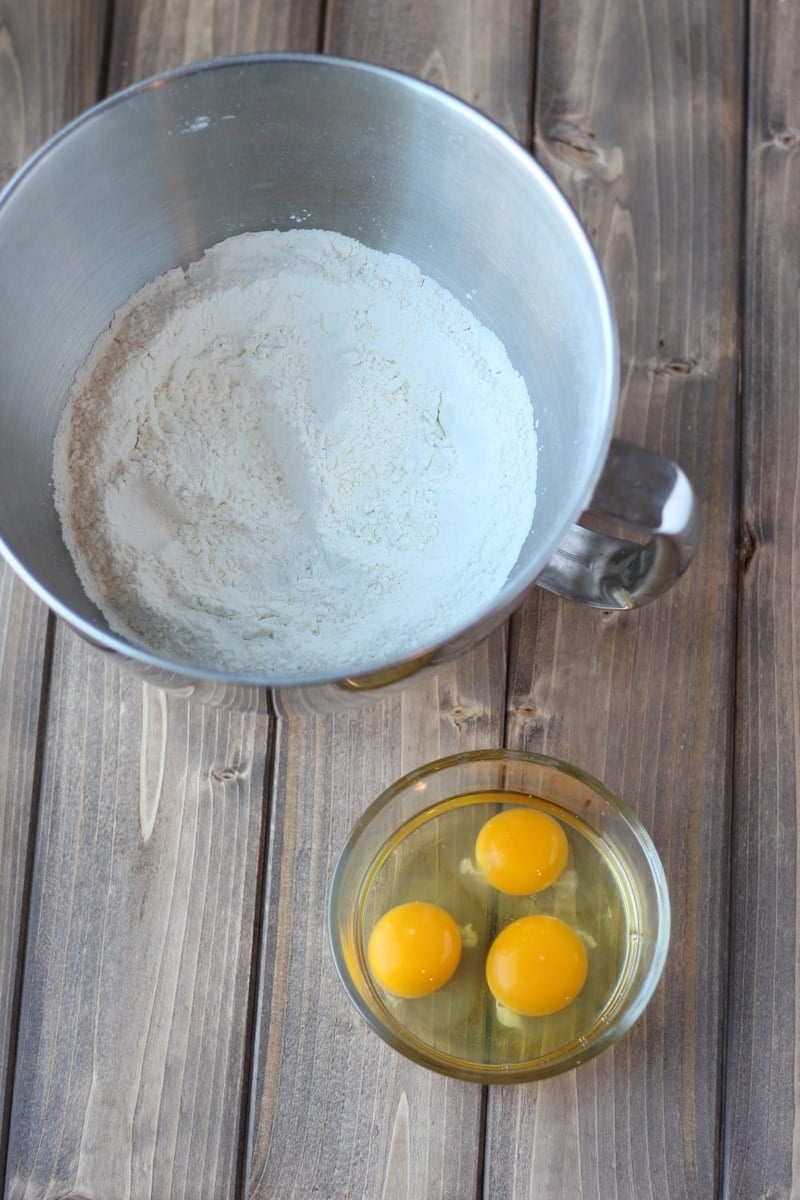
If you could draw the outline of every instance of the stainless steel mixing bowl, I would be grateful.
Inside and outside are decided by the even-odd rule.
[[[349,700],[402,683],[475,644],[510,613],[534,581],[598,607],[630,607],[649,599],[674,582],[692,557],[697,538],[696,506],[691,488],[678,467],[611,438],[618,391],[618,350],[612,310],[595,256],[570,206],[529,154],[484,116],[439,89],[380,67],[320,56],[260,55],[201,63],[136,85],[90,110],[51,140],[13,179],[0,198],[0,277],[5,281],[0,325],[0,545],[9,562],[56,613],[87,638],[161,683],[303,688],[306,695]],[[378,249],[404,254],[456,295],[501,339],[534,398],[539,438],[538,500],[533,525],[515,569],[490,606],[441,645],[423,645],[404,662],[343,662],[335,678],[239,676],[226,671],[225,662],[173,662],[116,636],[85,595],[61,536],[51,485],[53,434],[76,369],[119,305],[144,283],[225,238],[244,231],[297,228],[298,224],[339,231]],[[622,518],[651,535],[647,545],[607,538],[572,525],[590,506]]]

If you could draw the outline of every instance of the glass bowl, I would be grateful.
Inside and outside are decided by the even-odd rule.
[[[643,1012],[661,976],[669,943],[670,911],[665,873],[654,845],[638,819],[604,785],[576,767],[543,755],[496,750],[470,752],[438,760],[411,772],[389,787],[363,814],[344,845],[332,877],[328,906],[328,931],[333,958],[344,987],[363,1018],[395,1050],[430,1069],[465,1080],[486,1083],[522,1082],[544,1078],[576,1067],[619,1039]],[[404,999],[381,985],[370,969],[369,938],[380,917],[396,906],[410,902],[436,906],[453,916],[462,943],[455,972],[431,993]],[[510,894],[502,865],[498,876],[476,861],[475,839],[490,817],[508,808],[543,810],[550,833],[555,822],[566,836],[566,862],[555,879],[528,894]],[[561,985],[559,960],[538,948],[512,946],[511,972],[521,972],[523,1004],[487,984],[486,960],[499,932],[530,916],[556,918],[559,929],[584,959],[585,983],[557,1001],[558,1011],[543,1011],[553,1002],[540,999],[541,992]],[[515,837],[504,849],[524,872],[532,864],[531,850]]]

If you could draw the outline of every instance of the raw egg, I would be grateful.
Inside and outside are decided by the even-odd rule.
[[[489,988],[498,1003],[515,1014],[523,1016],[544,1016],[557,1012],[572,1002],[581,991],[588,973],[588,959],[584,944],[573,928],[557,917],[537,914],[520,918],[501,930],[490,947],[486,963],[486,977]]]
[[[367,958],[371,972],[379,985],[394,996],[409,999],[429,995],[445,985],[453,975],[460,961],[462,946],[460,931],[453,917],[442,907],[429,902],[411,901],[392,908],[377,921],[368,939]]]
[[[568,841],[562,825],[547,813],[532,808],[515,807],[504,810],[491,817],[479,831],[475,846],[475,858],[478,871],[490,884],[508,895],[529,895],[540,891],[552,884],[561,874],[566,864],[568,855]]]

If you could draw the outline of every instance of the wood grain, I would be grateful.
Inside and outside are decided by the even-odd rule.
[[[476,1194],[481,1164],[482,1089],[432,1075],[389,1050],[353,1012],[335,974],[326,945],[325,917],[328,885],[336,857],[354,821],[381,790],[405,771],[449,752],[501,744],[505,693],[505,633],[501,632],[435,678],[364,710],[280,723],[275,791],[283,798],[272,829],[264,920],[247,1195],[255,1198],[328,1196],[441,1197],[456,1200]],[[409,12],[406,5],[359,0],[329,6],[325,48],[330,52],[392,65],[441,83],[465,98],[480,98],[485,109],[523,133],[528,129],[526,88],[513,83],[529,76],[529,5],[509,2],[473,5],[468,13],[458,6],[435,4]]]
[[[628,801],[651,831],[665,864],[673,907],[673,945],[662,984],[643,1019],[614,1051],[574,1073],[535,1088],[492,1092],[487,1117],[486,1192],[503,1197],[710,1197],[717,1194],[723,1021],[725,1009],[733,657],[737,350],[737,287],[743,28],[724,5],[601,3],[593,5],[545,1],[540,8],[535,146],[542,162],[571,199],[597,249],[618,313],[622,360],[622,404],[617,428],[624,435],[681,462],[701,492],[706,528],[697,560],[677,589],[644,611],[627,615],[590,612],[535,591],[512,625],[509,745],[553,752],[596,774]]]
[[[42,695],[47,619],[44,608],[4,564],[0,569],[0,761],[4,765],[0,790],[0,1120],[0,1178],[5,1160],[7,1123],[10,1111],[19,984],[24,942],[24,919],[37,808],[36,792],[37,733]]]
[[[18,1065],[10,1135],[8,1196],[63,1195],[68,1188],[85,1197],[226,1196],[233,1194],[237,1169],[241,1082],[245,1052],[255,899],[258,885],[266,731],[261,713],[199,707],[121,675],[118,666],[61,628],[56,641],[25,979]]]
[[[402,1059],[382,1043],[355,1014],[337,978],[327,946],[326,921],[327,893],[336,858],[351,827],[366,807],[391,781],[424,762],[460,750],[501,744],[504,683],[504,640],[501,632],[447,671],[408,690],[399,697],[335,716],[280,722],[275,782],[282,801],[276,810],[270,850],[258,1010],[248,1195],[253,1197],[362,1196],[420,1196],[465,1197],[473,1194],[480,1169],[481,1089],[448,1081]]]
[[[0,178],[4,182],[48,138],[72,118],[99,98],[104,47],[110,8],[109,0],[65,0],[55,5],[49,0],[29,0],[24,5],[11,0],[0,0],[0,110],[4,114],[0,136]]]
[[[484,111],[522,142],[529,140],[532,91],[531,41],[534,5],[531,0],[476,0],[468,6],[456,6],[449,0],[430,0],[426,3],[410,4],[397,0],[383,4],[365,0],[330,0],[327,7],[326,48],[329,52],[391,66],[441,87]]]
[[[3,769],[0,790],[0,1179],[3,1175],[16,1035],[15,1023],[29,867],[36,816],[37,737],[46,655],[47,612],[5,564],[0,564],[0,763]],[[68,0],[51,13],[51,4],[33,2],[23,5],[0,1],[0,188],[45,139],[95,98],[99,84],[106,5],[95,0]]]
[[[186,63],[238,53],[287,50],[312,52],[317,49],[322,0],[163,0],[126,0],[115,5],[114,35],[111,52],[111,91],[146,76]]]
[[[743,369],[743,484],[740,557],[740,586],[732,892],[731,1002],[727,1041],[726,1124],[724,1143],[724,1194],[732,1199],[794,1197],[800,1190],[800,1030],[798,1026],[800,987],[798,848],[798,782],[800,735],[798,660],[800,652],[798,521],[800,419],[797,398],[800,369],[800,253],[797,235],[796,198],[800,180],[800,108],[795,47],[800,36],[800,13],[795,5],[753,5],[750,44],[750,115],[747,154],[747,239],[745,261],[744,327],[748,332]]]

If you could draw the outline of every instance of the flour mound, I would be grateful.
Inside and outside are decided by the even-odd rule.
[[[55,438],[54,494],[67,546],[86,592],[117,633],[160,654],[204,667],[251,675],[344,674],[386,662],[446,638],[491,603],[512,569],[530,527],[535,501],[537,439],[530,397],[499,341],[449,294],[411,263],[328,231],[301,230],[239,235],[215,246],[187,269],[175,269],[144,287],[119,310],[76,377]]]

